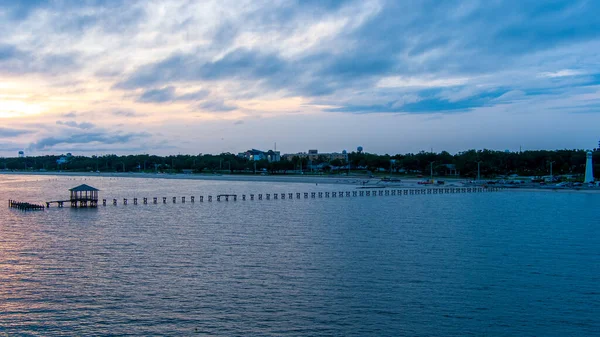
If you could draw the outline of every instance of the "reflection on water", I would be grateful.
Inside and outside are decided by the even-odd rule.
[[[92,210],[52,208],[44,212],[23,213],[0,206],[0,333],[39,335],[241,335],[380,336],[403,335],[497,335],[590,336],[600,331],[596,313],[600,311],[598,220],[593,211],[600,202],[600,195],[557,193],[500,193],[357,198],[186,203],[149,205],[108,206]],[[0,176],[0,200],[44,201],[68,196],[67,189],[85,182],[101,190],[101,198],[196,196],[223,193],[270,193],[350,190],[351,186],[133,179]]]

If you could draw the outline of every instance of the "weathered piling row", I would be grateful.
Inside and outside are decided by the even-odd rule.
[[[493,192],[502,190],[504,188],[494,187],[445,187],[443,188],[428,188],[406,189],[382,189],[372,190],[366,189],[357,191],[309,192],[283,193],[249,194],[249,199],[245,193],[241,195],[242,201],[267,200],[273,200],[286,199],[291,200],[296,199],[335,198],[395,196],[442,194],[470,193]],[[237,194],[220,194],[216,196],[216,201],[237,201]],[[25,205],[33,205],[31,209],[37,209],[38,206],[43,208],[45,206],[16,202],[9,199],[9,206],[14,208],[23,207],[28,207]],[[209,195],[205,197],[208,202],[213,202],[213,196]],[[142,199],[145,206],[149,203],[149,198],[145,197]],[[153,205],[158,203],[158,197],[152,197]],[[197,198],[192,195],[189,199],[193,204]],[[133,204],[138,206],[138,198],[133,198]],[[107,206],[107,199],[102,199],[102,206]],[[205,196],[199,196],[198,201],[204,202]],[[177,197],[172,197],[172,204],[177,203]],[[128,205],[128,199],[123,198],[123,205]],[[182,204],[186,202],[186,198],[184,195],[181,199]],[[163,204],[167,203],[167,197],[162,197]],[[115,206],[117,205],[117,199],[112,199]]]
[[[32,204],[32,203],[16,201],[12,199],[8,201],[9,208],[12,208],[24,211],[44,210],[46,206],[39,204]]]

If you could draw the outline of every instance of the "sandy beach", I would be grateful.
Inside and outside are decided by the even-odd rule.
[[[384,186],[410,188],[408,187],[424,186],[417,183],[424,179],[411,178],[403,179],[398,182],[385,182],[378,178],[370,178],[367,176],[331,176],[309,175],[245,175],[213,174],[173,174],[151,173],[138,173],[134,172],[124,173],[67,172],[16,172],[0,171],[0,175],[21,175],[44,176],[71,177],[91,177],[114,178],[134,178],[159,179],[200,180],[236,181],[251,182],[265,182],[319,184],[337,184],[363,186]],[[454,183],[450,183],[447,179],[443,179],[447,182],[446,186],[462,186],[457,179]]]
[[[163,179],[236,181],[251,182],[303,183],[308,184],[326,184],[351,185],[359,187],[379,187],[412,188],[455,187],[476,187],[472,184],[468,184],[466,179],[454,178],[442,178],[444,185],[422,185],[418,183],[424,179],[411,177],[403,178],[399,181],[383,181],[379,178],[370,178],[366,176],[330,176],[308,175],[245,175],[213,174],[174,174],[152,173],[139,173],[133,172],[123,173],[67,172],[16,172],[0,171],[0,175],[20,175],[43,176],[72,177],[130,178]],[[505,188],[504,191],[519,192],[538,192],[543,191],[547,192],[574,193],[600,193],[600,187],[568,188],[548,186],[534,186],[528,185],[515,188]]]

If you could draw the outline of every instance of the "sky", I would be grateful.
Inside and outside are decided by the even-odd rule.
[[[322,152],[354,151],[360,145],[366,152],[388,154],[429,151],[454,153],[470,149],[509,150],[595,148],[600,135],[600,0],[462,0],[458,1],[348,0],[271,0],[166,1],[106,0],[0,0],[0,156],[16,156],[21,149],[28,155],[73,153],[78,155],[238,153],[253,148],[293,153],[316,149]]]

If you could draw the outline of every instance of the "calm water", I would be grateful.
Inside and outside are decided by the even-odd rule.
[[[66,335],[277,336],[588,336],[599,335],[600,289],[600,194],[509,192],[478,194],[401,196],[305,200],[250,201],[147,205],[109,206],[95,210],[51,209],[44,212],[23,213],[6,208],[8,198],[32,201],[66,198],[66,190],[83,182],[102,189],[101,198],[182,196],[233,193],[309,192],[350,190],[351,186],[167,180],[0,176],[0,289],[0,334],[41,336]]]

